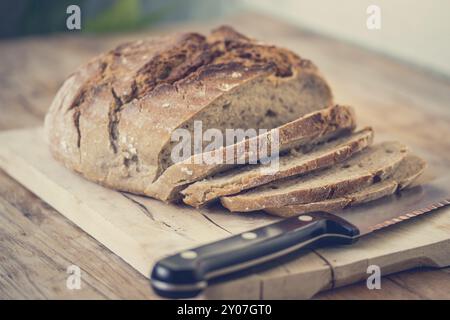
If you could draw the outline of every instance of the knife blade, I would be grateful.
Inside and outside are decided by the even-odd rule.
[[[231,274],[235,274],[248,268],[262,264],[300,249],[327,245],[350,244],[355,242],[361,237],[374,231],[409,219],[441,207],[450,204],[450,176],[426,184],[407,189],[387,197],[364,204],[332,213],[320,212],[314,212],[291,217],[265,226],[175,254],[158,261],[153,268],[150,279],[153,290],[161,296],[172,298],[193,298],[206,288],[211,280]]]

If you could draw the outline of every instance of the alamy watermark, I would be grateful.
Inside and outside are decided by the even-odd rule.
[[[367,6],[366,12],[368,15],[366,22],[366,25],[367,29],[372,30],[380,30],[381,28],[381,8],[377,5],[372,5],[374,4]]]
[[[279,129],[274,129],[270,130],[264,129],[225,129],[224,131],[216,128],[209,128],[203,131],[203,121],[194,121],[192,131],[187,129],[179,128],[173,131],[171,135],[171,141],[176,142],[171,151],[171,159],[173,163],[176,163],[188,160],[193,164],[205,164],[209,165],[220,164],[262,164],[261,169],[267,173],[276,172],[279,168],[279,154],[280,150],[279,139]]]
[[[81,10],[79,6],[77,5],[69,5],[66,10],[66,13],[69,15],[66,20],[66,26],[68,30],[81,30]]]
[[[66,280],[66,288],[70,290],[80,290],[81,288],[81,269],[76,265],[69,265],[66,271],[68,275],[69,274]]]
[[[377,265],[369,265],[366,272],[371,275],[367,278],[366,283],[366,285],[369,290],[380,289],[381,289],[381,270],[379,266]]]

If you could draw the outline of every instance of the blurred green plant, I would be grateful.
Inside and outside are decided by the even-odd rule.
[[[142,4],[140,0],[118,0],[105,10],[98,15],[85,21],[83,31],[92,32],[130,31],[138,29],[161,21],[172,11],[176,9],[176,3],[173,1],[165,1],[164,5],[156,10],[149,13],[144,13],[141,9]]]

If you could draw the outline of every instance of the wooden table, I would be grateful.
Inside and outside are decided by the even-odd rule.
[[[328,54],[336,55],[336,63],[358,64],[356,70],[367,76],[368,69],[374,77],[355,77],[359,85],[372,87],[374,91],[386,89],[379,82],[402,84],[392,92],[393,98],[405,104],[425,103],[436,114],[442,114],[444,119],[435,126],[450,125],[447,117],[450,99],[450,80],[426,71],[354,46],[298,29],[276,20],[250,13],[209,23],[176,25],[139,33],[102,36],[91,36],[76,34],[27,38],[0,42],[0,130],[28,127],[41,125],[46,111],[56,91],[66,76],[89,58],[123,41],[180,30],[205,30],[224,22],[256,37],[265,36],[275,39],[281,45],[294,48],[305,56],[314,60],[327,77],[327,71],[335,66],[321,64],[321,56]],[[149,287],[147,279],[6,174],[0,170],[0,299],[150,299],[157,298]],[[383,277],[381,290],[368,290],[364,282],[318,294],[316,299],[450,299],[450,268],[437,270],[431,269],[418,269]],[[82,290],[70,290],[66,289],[67,266],[77,264],[82,270]],[[339,79],[329,79],[333,87],[339,89]]]

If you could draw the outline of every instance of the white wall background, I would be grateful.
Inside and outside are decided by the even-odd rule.
[[[353,42],[427,68],[450,77],[450,0],[309,0],[243,0],[243,4],[251,9],[275,15],[291,22],[315,31]],[[378,5],[381,9],[381,30],[368,30],[366,26],[367,15],[366,10],[370,4]]]

